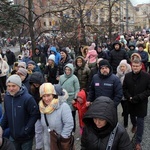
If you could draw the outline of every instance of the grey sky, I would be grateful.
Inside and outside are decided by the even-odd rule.
[[[135,7],[137,4],[147,3],[150,3],[150,0],[130,0]]]

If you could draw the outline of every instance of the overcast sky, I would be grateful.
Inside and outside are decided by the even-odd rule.
[[[137,4],[147,3],[150,3],[150,0],[130,0],[135,7]]]

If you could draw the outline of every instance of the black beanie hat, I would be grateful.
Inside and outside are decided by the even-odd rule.
[[[104,59],[105,60],[101,60],[99,63],[99,68],[100,70],[102,66],[106,66],[110,68],[111,68],[111,66],[108,61]]]
[[[69,55],[68,54],[65,46],[64,48],[60,49],[60,53],[61,51],[67,54],[65,55]]]

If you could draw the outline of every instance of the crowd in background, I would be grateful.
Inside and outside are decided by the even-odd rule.
[[[47,129],[43,114],[46,114],[52,129],[54,129],[65,138],[76,132],[76,110],[78,111],[79,119],[80,132],[82,136],[81,141],[81,150],[88,150],[92,147],[106,149],[109,136],[116,126],[118,127],[118,131],[114,140],[113,148],[119,147],[120,150],[127,149],[131,149],[129,138],[125,129],[128,127],[128,118],[129,114],[133,126],[131,131],[134,133],[137,132],[136,142],[136,150],[140,150],[141,146],[140,145],[144,128],[144,118],[147,113],[147,104],[150,93],[150,35],[148,32],[144,34],[141,33],[118,35],[112,43],[108,38],[105,43],[98,44],[94,41],[88,45],[81,45],[78,50],[69,45],[62,47],[59,45],[52,45],[42,38],[38,41],[33,54],[32,52],[31,41],[27,41],[21,48],[21,53],[17,56],[8,48],[5,53],[0,48],[0,103],[4,103],[4,108],[5,112],[2,112],[2,104],[0,111],[1,125],[4,132],[3,136],[10,139],[14,143],[16,150],[25,150],[25,145],[32,149],[33,139],[35,133],[36,145],[36,149],[39,150],[44,146],[44,150],[50,150],[49,145]],[[117,106],[121,103],[123,110],[124,123],[123,126],[117,125],[118,121],[115,113],[117,113]],[[103,140],[103,144],[99,147],[98,141],[97,137]],[[97,123],[105,120],[104,126],[100,127]],[[106,117],[104,114],[106,113],[101,106],[107,107],[108,111]],[[16,119],[22,120],[17,126]],[[92,135],[93,139],[89,139],[88,135]],[[23,110],[19,110],[19,107],[23,107]],[[98,107],[103,110],[99,112]],[[113,113],[109,112],[112,108]],[[93,116],[92,111],[96,112]],[[111,106],[107,106],[108,102]],[[12,114],[8,114],[11,110]],[[119,145],[121,139],[122,144]],[[22,101],[21,103],[17,101]]]

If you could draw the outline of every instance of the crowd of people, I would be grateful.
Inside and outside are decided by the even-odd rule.
[[[81,137],[81,150],[95,150],[99,149],[106,150],[110,149],[114,150],[118,149],[120,150],[133,149],[129,136],[127,132],[129,116],[131,120],[132,126],[131,132],[136,134],[136,139],[135,150],[142,150],[141,145],[144,128],[144,119],[147,114],[148,97],[150,96],[150,34],[140,35],[138,37],[123,35],[119,35],[113,43],[110,42],[100,45],[93,43],[85,46],[81,46],[75,55],[72,55],[72,51],[70,47],[57,48],[59,46],[38,43],[33,54],[31,48],[31,41],[22,47],[21,53],[17,56],[8,48],[5,54],[0,49],[0,126],[0,149],[17,150],[32,150],[34,138],[36,150],[50,150],[50,135],[47,129],[48,122],[50,130],[54,130],[64,138],[68,138],[76,132],[76,124],[79,124]],[[123,124],[118,122],[117,108],[120,103],[122,107]],[[78,112],[79,122],[76,122],[76,111]],[[2,103],[4,103],[4,111],[2,111]]]

